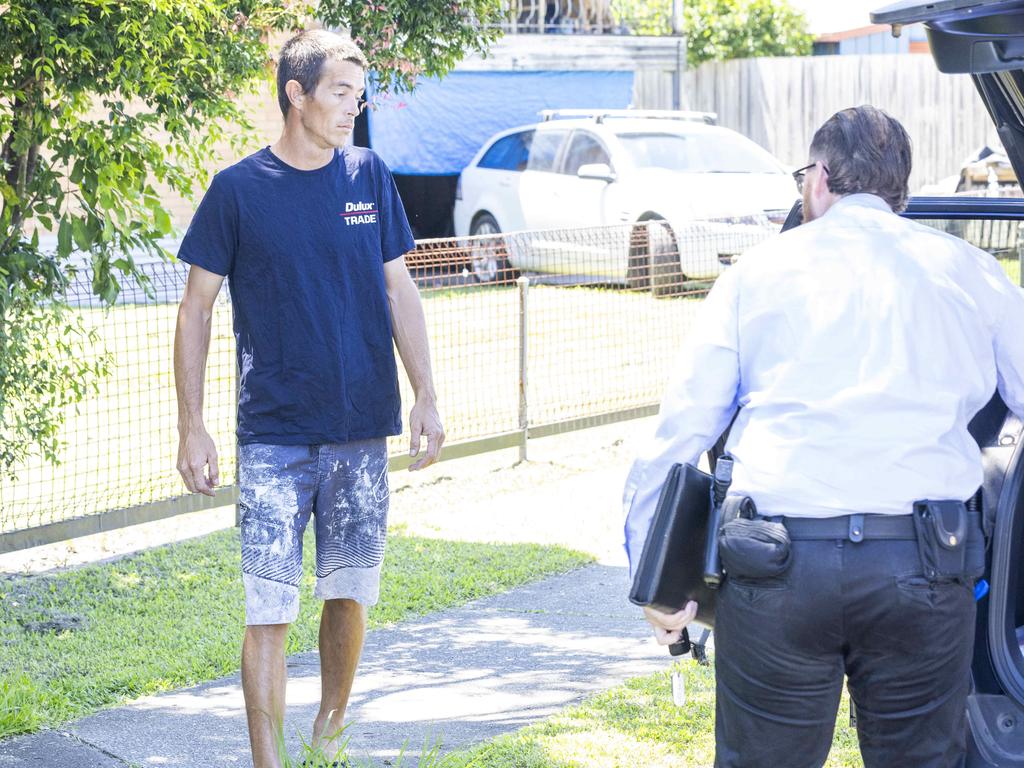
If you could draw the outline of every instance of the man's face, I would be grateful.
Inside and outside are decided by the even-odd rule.
[[[324,63],[320,79],[313,93],[305,95],[300,112],[301,123],[307,136],[320,148],[325,149],[344,146],[348,140],[354,127],[354,121],[360,110],[360,101],[365,89],[365,79],[362,67],[353,62],[328,59]]]

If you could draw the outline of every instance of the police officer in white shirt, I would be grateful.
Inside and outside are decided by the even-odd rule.
[[[730,492],[752,497],[760,515],[785,524],[790,537],[788,569],[772,576],[746,576],[742,567],[727,573],[716,606],[716,767],[822,766],[831,744],[844,674],[855,706],[861,751],[866,767],[955,767],[963,763],[975,613],[973,590],[983,552],[977,516],[965,505],[983,482],[980,452],[967,424],[997,390],[1009,408],[1024,417],[1024,296],[990,255],[952,236],[896,216],[907,202],[911,144],[900,122],[870,105],[839,111],[815,132],[807,166],[794,174],[802,188],[805,223],[754,248],[719,278],[703,305],[662,404],[656,435],[629,475],[625,491],[627,551],[635,571],[662,482],[673,462],[696,462],[735,418],[726,447],[736,462]],[[693,602],[674,615],[644,609],[660,643],[674,643],[697,612]],[[948,529],[967,510],[966,546]],[[936,532],[955,544],[947,552],[928,539]]]

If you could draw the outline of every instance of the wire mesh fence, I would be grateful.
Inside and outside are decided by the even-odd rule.
[[[574,427],[566,422],[622,417],[656,405],[670,365],[692,319],[693,311],[713,280],[744,249],[774,231],[766,221],[696,222],[674,229],[661,220],[630,226],[524,232],[462,239],[421,241],[407,260],[421,291],[431,345],[436,387],[452,456],[524,440],[528,430]],[[177,442],[173,362],[173,341],[177,308],[187,275],[186,264],[157,262],[143,265],[153,287],[151,295],[127,285],[115,307],[103,309],[90,290],[91,273],[82,268],[66,296],[100,340],[87,354],[111,356],[112,374],[100,383],[99,392],[66,414],[61,465],[51,466],[40,458],[16,469],[17,481],[0,481],[0,534],[185,497],[175,466]],[[206,377],[205,420],[219,450],[222,484],[234,484],[235,361],[229,295],[223,290],[215,308]],[[408,436],[391,438],[388,449],[396,456],[408,453]],[[400,384],[406,409],[412,401],[411,389],[403,374]]]
[[[525,447],[527,438],[654,413],[670,370],[691,327],[698,305],[716,277],[747,249],[778,231],[766,218],[672,224],[660,220],[622,226],[509,233],[456,239],[420,241],[407,259],[423,300],[440,409],[447,436],[446,458],[507,446]],[[67,298],[100,339],[87,354],[111,356],[113,369],[94,396],[68,411],[62,433],[62,464],[53,467],[39,458],[16,469],[17,481],[0,480],[0,552],[98,530],[70,530],[59,526],[127,511],[106,528],[138,521],[137,510],[160,504],[160,517],[195,509],[195,497],[186,496],[176,470],[177,414],[173,375],[173,342],[177,307],[188,271],[186,265],[159,262],[143,265],[154,286],[152,295],[127,287],[116,306],[102,309],[90,291],[90,273],[83,269],[73,282]],[[206,381],[204,420],[219,450],[222,485],[234,484],[236,373],[230,301],[224,289],[215,306]],[[986,228],[967,221],[958,234],[998,255],[1015,281],[1020,279],[1017,223],[1000,222]],[[390,438],[389,449],[399,467],[408,452],[408,435]],[[403,373],[400,382],[406,413],[413,397]],[[949,230],[950,221],[933,224]],[[226,493],[216,503],[231,503]]]
[[[104,309],[91,289],[91,270],[82,268],[70,284],[66,299],[82,317],[85,328],[97,331],[97,341],[83,352],[92,359],[107,354],[112,363],[110,375],[99,382],[99,392],[66,412],[60,439],[63,445],[61,463],[55,467],[39,457],[15,469],[16,479],[0,481],[0,532],[33,527],[113,509],[125,508],[181,494],[181,484],[175,468],[177,442],[172,350],[177,306],[187,273],[186,265],[157,262],[140,266],[152,283],[152,297],[135,286],[126,286],[116,306]],[[220,445],[229,446],[233,441],[235,371],[230,307],[225,290],[219,297],[213,317],[206,391],[207,426]],[[233,449],[222,464],[222,479],[229,484],[234,482]]]

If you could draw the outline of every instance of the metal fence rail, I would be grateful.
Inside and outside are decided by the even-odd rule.
[[[673,229],[660,220],[632,226],[526,232],[452,240],[423,240],[407,260],[421,291],[431,345],[440,408],[448,436],[445,459],[518,444],[524,452],[527,438],[653,413],[667,374],[699,301],[715,278],[738,253],[774,231],[766,220],[693,223]],[[82,269],[67,296],[101,340],[91,354],[111,353],[115,367],[96,395],[68,413],[61,437],[65,445],[62,464],[54,467],[39,459],[17,469],[17,482],[0,481],[0,553],[234,501],[235,360],[229,298],[224,290],[215,309],[206,383],[205,420],[219,450],[222,488],[217,500],[186,496],[175,468],[177,441],[172,349],[177,307],[188,270],[184,264],[145,264],[155,295],[127,287],[116,307],[101,309],[89,290],[91,275]],[[396,467],[407,463],[407,437],[395,437],[388,442]],[[403,373],[400,383],[406,411],[413,396]]]

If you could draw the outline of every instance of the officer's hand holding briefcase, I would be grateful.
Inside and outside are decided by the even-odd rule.
[[[674,614],[692,601],[698,604],[694,619],[709,627],[713,627],[716,596],[725,572],[754,578],[780,575],[788,569],[790,554],[789,539],[783,524],[757,518],[756,507],[749,497],[728,496],[733,464],[732,457],[726,454],[716,460],[714,477],[688,464],[673,464],[663,486],[630,592],[630,599],[634,604],[652,608],[664,614]],[[688,633],[684,627],[679,641],[669,649],[674,656],[691,650]]]

